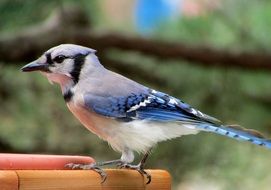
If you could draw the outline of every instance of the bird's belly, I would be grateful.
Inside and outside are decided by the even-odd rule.
[[[178,137],[183,135],[194,134],[199,132],[192,127],[184,125],[180,123],[165,123],[142,121],[122,122],[102,116],[88,110],[83,107],[79,106],[72,102],[67,104],[70,110],[85,127],[101,138],[109,142],[113,149],[121,152],[128,148],[128,149],[133,150],[139,152],[144,152],[153,146],[158,142]]]
[[[125,129],[120,123],[113,119],[99,115],[84,108],[71,101],[71,102],[67,103],[67,105],[69,109],[80,122],[89,130],[104,140],[108,141],[108,142],[112,147],[115,150],[121,152],[125,151],[125,149],[130,148],[130,144],[135,144],[132,142],[127,142],[128,139],[131,134],[129,134],[129,130]]]
[[[100,116],[95,113],[85,109],[86,108],[77,105],[72,102],[68,103],[67,104],[67,105],[69,109],[80,122],[89,130],[101,138],[105,140],[108,140],[110,134],[108,134],[108,130],[110,123],[110,118],[105,118],[107,117]]]

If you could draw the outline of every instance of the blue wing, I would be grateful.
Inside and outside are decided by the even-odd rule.
[[[216,123],[220,122],[216,119],[200,112],[189,105],[179,100],[164,93],[160,92],[150,89],[141,93],[134,94],[134,93],[124,97],[107,97],[99,96],[91,94],[87,94],[84,96],[85,104],[88,108],[94,111],[99,114],[109,117],[125,121],[138,120],[166,121],[172,121],[195,122],[195,123],[200,122]]]
[[[146,120],[164,122],[179,122],[193,124],[197,129],[218,134],[243,141],[248,141],[254,144],[267,147],[267,148],[271,149],[271,140],[265,138],[258,132],[254,130],[237,127],[220,125],[220,121],[193,108],[189,105],[179,100],[164,93],[149,89],[147,92],[135,94],[131,94],[125,97],[105,97],[99,96],[99,97],[89,94],[85,95],[85,103],[88,109],[92,110],[99,114],[126,122],[134,120]]]

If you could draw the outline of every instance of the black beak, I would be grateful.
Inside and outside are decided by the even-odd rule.
[[[38,63],[37,61],[34,61],[22,67],[21,70],[24,72],[38,71],[42,71],[49,72],[49,65],[47,64]]]

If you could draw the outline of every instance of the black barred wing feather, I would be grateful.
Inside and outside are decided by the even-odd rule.
[[[175,112],[181,113],[183,116],[184,117],[188,117],[191,119],[201,122],[206,122],[215,124],[219,124],[220,122],[219,120],[213,117],[207,115],[192,107],[188,104],[182,101],[167,94],[153,90],[150,90],[150,97],[151,95],[156,103],[156,105],[159,109],[161,106],[162,110],[163,108],[166,110],[170,109]]]

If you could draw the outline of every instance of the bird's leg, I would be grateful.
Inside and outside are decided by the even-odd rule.
[[[120,169],[121,168],[125,168],[135,170],[139,172],[141,174],[147,177],[148,180],[146,184],[149,184],[151,181],[151,176],[148,172],[147,173],[144,169],[145,164],[148,157],[150,153],[151,149],[145,153],[142,159],[139,163],[140,164],[134,165],[126,163],[123,163],[119,164]]]
[[[97,172],[101,177],[102,179],[101,183],[102,183],[106,180],[107,176],[106,172],[101,168],[101,166],[112,165],[124,163],[120,160],[122,159],[118,159],[116,160],[107,161],[103,162],[100,162],[88,164],[82,164],[70,163],[65,165],[65,167],[73,169],[78,169],[89,170],[93,170]]]

